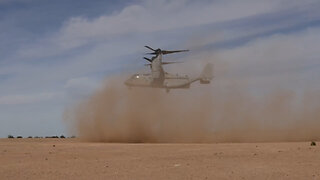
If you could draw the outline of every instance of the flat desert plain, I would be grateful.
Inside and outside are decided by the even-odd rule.
[[[320,179],[320,146],[310,146],[310,142],[253,143],[223,143],[201,144],[148,144],[140,143],[136,144],[116,143],[103,143],[83,142],[77,139],[0,139],[0,179],[271,179]]]

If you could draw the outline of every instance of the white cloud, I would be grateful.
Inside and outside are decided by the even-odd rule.
[[[149,33],[183,28],[233,20],[264,13],[275,11],[280,3],[277,1],[258,1],[250,0],[238,1],[234,0],[230,1],[196,2],[186,1],[182,0],[178,1],[146,1],[140,4],[131,5],[124,8],[119,12],[115,12],[110,15],[103,15],[94,19],[90,19],[83,17],[74,17],[64,23],[60,31],[48,37],[38,40],[35,44],[28,47],[23,47],[18,53],[18,57],[39,57],[48,56],[61,53],[86,44],[90,42],[98,43],[108,41],[113,38],[132,33]],[[183,29],[178,30],[183,32]]]
[[[294,91],[298,91],[310,88],[320,88],[318,81],[320,77],[320,62],[319,64],[320,55],[318,52],[318,48],[320,44],[320,28],[311,28],[300,32],[285,34],[278,34],[257,39],[242,46],[222,51],[216,55],[227,65],[228,72],[224,74],[225,82],[238,83],[245,83],[253,88],[260,88],[264,90],[271,90],[276,87],[288,88]]]
[[[69,79],[66,83],[64,87],[66,88],[70,88],[87,87],[95,87],[97,86],[97,82],[96,81],[91,79],[91,80],[87,77],[78,77],[80,78],[75,78]]]
[[[40,93],[38,94],[20,95],[9,95],[0,97],[0,105],[11,105],[26,104],[35,103],[43,101],[46,101],[54,98],[57,95],[54,93]]]
[[[274,13],[284,11],[291,7],[298,7],[303,9],[305,6],[309,7],[309,4],[317,1],[313,0],[308,0],[303,2],[296,0],[268,0],[247,0],[239,1],[235,0],[225,1],[203,1],[196,2],[184,0],[173,1],[163,0],[157,0],[153,1],[142,1],[141,3],[127,6],[120,10],[107,15],[102,15],[96,18],[88,18],[80,16],[72,18],[65,22],[59,31],[48,36],[40,38],[32,44],[25,46],[18,51],[16,56],[20,58],[43,58],[63,53],[84,45],[103,43],[113,41],[117,42],[115,38],[120,38],[132,34],[146,33],[147,34],[170,30],[171,31],[175,29],[184,33],[184,28],[196,27],[202,25],[222,22],[226,22],[252,16],[262,15],[268,13]],[[271,30],[273,25],[264,29],[257,28],[244,31],[252,34],[266,30]],[[227,30],[219,33],[223,36],[233,37],[235,33],[231,30]],[[277,24],[278,29],[287,26],[291,26],[294,22]],[[310,14],[311,18],[317,18],[319,14]]]
[[[231,20],[272,11],[277,5],[276,1],[258,1],[246,0],[241,2],[237,1],[204,3],[194,3],[183,1],[147,1],[146,3],[138,5],[132,5],[124,8],[121,12],[110,15],[105,15],[92,20],[81,17],[72,18],[67,22],[61,30],[60,35],[57,39],[62,47],[71,47],[76,46],[93,38],[93,39],[98,38],[107,39],[115,35],[119,35],[127,33],[148,32],[153,32],[186,27]]]
[[[274,68],[280,66],[284,68],[289,68],[308,63],[312,60],[313,61],[320,58],[318,51],[318,47],[320,43],[320,28],[309,28],[309,29],[299,32],[288,34],[277,34],[270,36],[257,39],[242,46],[231,49],[226,50],[222,52],[223,56],[223,59],[229,60],[233,64],[238,67],[252,65],[252,66],[260,64],[261,66]],[[287,65],[284,67],[281,65]]]

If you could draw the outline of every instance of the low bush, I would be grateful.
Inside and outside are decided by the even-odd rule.
[[[57,136],[47,136],[44,138],[60,138]]]
[[[8,135],[8,138],[14,138],[14,136],[12,135]]]

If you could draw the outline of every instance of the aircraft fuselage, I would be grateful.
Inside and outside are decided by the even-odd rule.
[[[161,77],[157,79],[158,78],[153,78],[151,74],[135,74],[125,82],[126,85],[130,87],[144,87],[163,88],[171,89],[182,88],[189,88],[190,86],[190,78],[187,76],[183,76],[168,74],[164,74],[164,76],[162,79]]]
[[[176,74],[176,75],[165,72],[162,65],[171,64],[174,62],[162,62],[162,56],[166,54],[188,51],[189,50],[166,51],[167,50],[156,49],[156,50],[148,46],[144,46],[154,52],[149,54],[155,55],[150,59],[145,57],[143,58],[151,63],[147,64],[151,69],[151,73],[143,74],[136,74],[132,75],[129,79],[125,81],[125,85],[129,87],[143,87],[162,88],[166,88],[167,92],[171,89],[185,89],[189,88],[191,83],[199,80],[201,84],[208,84],[212,78],[212,65],[207,64],[202,73],[199,77],[195,78],[189,78],[188,76],[184,76]]]

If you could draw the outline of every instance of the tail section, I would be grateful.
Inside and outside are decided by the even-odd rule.
[[[213,77],[213,65],[210,63],[208,63],[204,68],[201,74],[199,80],[200,78],[200,83],[203,84],[209,84]]]

